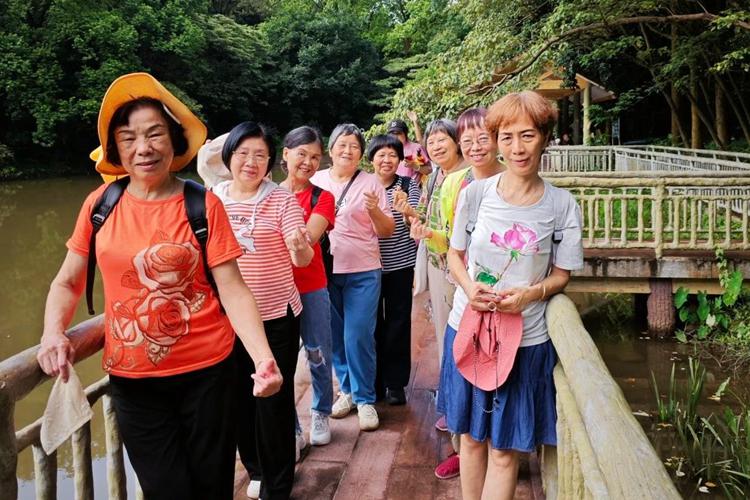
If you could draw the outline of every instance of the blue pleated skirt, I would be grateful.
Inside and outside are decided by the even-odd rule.
[[[553,378],[553,369],[557,361],[557,356],[551,341],[532,346],[519,348],[514,365],[505,383],[496,391],[485,391],[476,387],[463,377],[456,367],[453,355],[453,347],[456,331],[448,324],[446,331],[437,405],[438,413],[445,415],[449,431],[458,434],[468,434],[478,442],[489,441],[492,448],[500,450],[534,451],[541,444],[556,446],[556,395]]]

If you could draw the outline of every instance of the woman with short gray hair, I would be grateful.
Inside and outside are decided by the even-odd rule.
[[[358,410],[360,430],[375,430],[380,423],[374,407],[376,366],[375,331],[377,308],[381,285],[381,263],[378,237],[389,237],[394,231],[395,224],[388,205],[385,190],[375,176],[357,169],[366,145],[361,131],[355,124],[339,124],[330,135],[329,149],[332,165],[329,169],[317,172],[311,179],[312,183],[333,194],[336,201],[335,228],[328,233],[333,261],[329,276],[329,292],[331,301],[333,361],[335,372],[340,384],[340,394],[333,406],[331,418],[343,418],[356,408]]]

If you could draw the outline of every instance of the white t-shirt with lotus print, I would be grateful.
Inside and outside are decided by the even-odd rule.
[[[487,283],[497,290],[515,287],[529,287],[539,282],[547,276],[551,263],[559,268],[572,271],[583,268],[583,252],[581,238],[581,218],[580,209],[573,196],[567,191],[544,181],[545,190],[541,199],[534,205],[519,207],[505,202],[498,193],[496,187],[503,174],[499,174],[483,182],[481,204],[468,252],[468,273],[473,280]],[[524,330],[521,347],[537,345],[549,339],[545,318],[547,300],[532,302],[523,310]],[[466,190],[462,190],[457,204],[450,246],[459,250],[466,250],[467,234],[465,230],[469,215],[466,200]],[[468,300],[463,288],[457,287],[448,325],[457,330]],[[550,257],[557,210],[558,240],[561,232],[562,238],[551,261]]]

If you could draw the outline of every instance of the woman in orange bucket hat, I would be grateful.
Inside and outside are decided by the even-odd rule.
[[[122,438],[146,499],[230,499],[233,494],[235,440],[233,427],[235,367],[232,352],[236,332],[258,368],[255,378],[255,396],[267,396],[277,392],[283,380],[270,350],[253,296],[241,278],[236,259],[241,253],[220,200],[211,193],[205,193],[205,216],[209,230],[204,252],[186,216],[186,182],[172,175],[190,162],[206,138],[206,128],[197,117],[150,74],[134,73],[115,79],[103,98],[98,123],[100,147],[92,153],[98,173],[126,177],[116,184],[122,189],[107,217],[95,228],[92,213],[110,184],[102,185],[85,199],[68,245],[68,253],[50,288],[47,300],[43,334],[37,358],[45,373],[68,380],[68,362],[74,362],[74,351],[65,333],[87,279],[87,266],[94,255],[101,271],[104,285],[104,334],[103,369],[110,374],[110,390]]]

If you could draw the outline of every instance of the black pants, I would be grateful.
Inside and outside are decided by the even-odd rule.
[[[265,500],[289,499],[293,485],[296,447],[295,436],[295,417],[294,378],[299,347],[300,329],[299,318],[295,318],[289,306],[285,317],[264,322],[265,333],[284,380],[280,391],[273,396],[261,398],[253,397],[254,382],[250,375],[255,373],[255,366],[239,340],[234,344],[238,370],[237,397],[238,408],[237,425],[237,444],[241,459],[249,474],[254,478],[261,478],[261,497]]]
[[[376,392],[381,399],[386,388],[398,389],[406,387],[409,381],[411,360],[411,328],[412,288],[414,273],[414,269],[411,267],[382,274],[382,283],[378,311],[376,333],[377,366],[376,385]]]
[[[235,440],[235,361],[232,355],[227,359],[210,367],[179,375],[138,379],[110,376],[111,392],[119,429],[131,463],[147,500],[196,499],[233,499],[234,484]]]

